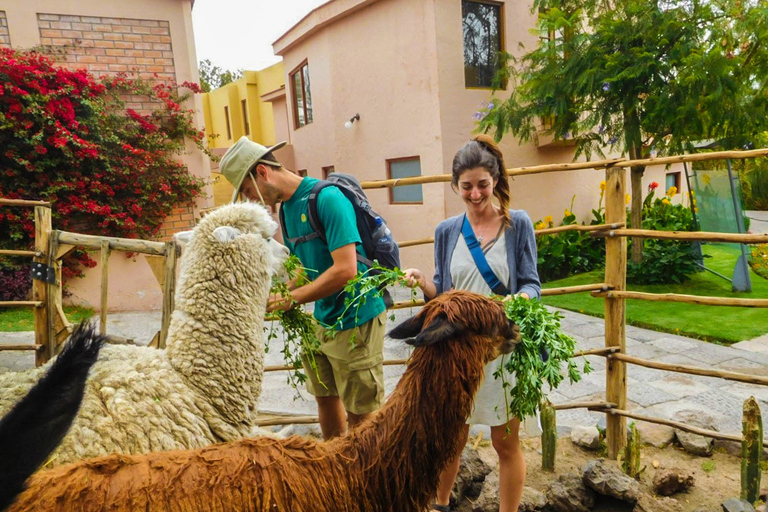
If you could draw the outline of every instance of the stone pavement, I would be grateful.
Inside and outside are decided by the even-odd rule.
[[[629,365],[627,372],[629,409],[641,414],[671,419],[677,411],[687,409],[704,411],[714,416],[721,432],[740,434],[743,401],[750,396],[756,396],[763,412],[764,424],[768,424],[768,386],[757,386],[713,378],[679,374]],[[751,351],[749,342],[743,342],[734,347],[727,347],[675,335],[626,326],[627,350],[629,355],[656,361],[728,370],[759,375],[768,375],[768,352]],[[271,411],[289,411],[295,414],[317,414],[314,400],[304,392],[296,392],[288,386],[285,372],[272,372],[265,376],[260,408]],[[564,384],[549,395],[553,403],[603,400],[605,387],[605,358],[588,355],[593,371],[575,385]],[[143,313],[114,313],[109,316],[108,332],[134,338],[138,344],[147,344],[160,326],[160,312]],[[604,327],[602,319],[563,310],[562,329],[575,338],[580,350],[604,348]],[[579,409],[557,411],[558,429],[565,433],[575,426],[596,424],[603,414]],[[0,372],[34,367],[33,354],[2,352],[0,356]],[[410,348],[404,344],[387,338],[385,345],[385,359],[407,358]],[[403,366],[385,366],[385,384],[387,394],[393,390],[403,370]],[[0,333],[0,343],[16,344],[33,342],[33,333]],[[266,356],[266,365],[276,365],[282,363],[277,339]],[[389,321],[389,328],[416,312],[417,308],[396,311],[395,322]]]

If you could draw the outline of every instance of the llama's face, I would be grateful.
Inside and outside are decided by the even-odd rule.
[[[487,361],[493,360],[501,354],[509,354],[520,340],[519,327],[508,319],[500,302],[478,294],[462,291],[453,291],[439,296],[431,301],[414,317],[402,323],[390,332],[389,336],[395,339],[405,339],[407,343],[417,347],[449,342],[467,333],[473,334],[472,339],[481,345],[477,348],[485,351]]]
[[[258,252],[264,253],[270,276],[276,275],[285,278],[284,264],[289,255],[288,249],[272,237],[278,229],[278,225],[267,210],[263,207],[254,203],[237,203],[227,205],[212,212],[205,216],[194,230],[177,233],[173,237],[183,246],[189,245],[195,240],[206,240],[212,245],[239,247],[245,249],[250,246],[250,250],[255,250],[254,244],[258,245]]]

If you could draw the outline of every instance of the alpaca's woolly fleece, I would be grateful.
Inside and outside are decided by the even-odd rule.
[[[429,302],[418,316],[392,331],[392,338],[409,339],[416,348],[405,373],[383,408],[348,434],[325,443],[297,437],[245,439],[202,449],[129,456],[117,455],[85,461],[37,473],[29,480],[29,488],[8,512],[30,512],[35,511],[124,512],[140,510],[148,512],[259,512],[423,512],[434,498],[440,474],[461,449],[460,434],[472,408],[473,397],[483,377],[485,364],[503,352],[508,353],[519,334],[507,319],[501,303],[469,292],[458,291],[446,293]]]
[[[217,442],[234,440],[255,433],[254,422],[260,394],[263,368],[263,319],[271,277],[282,265],[288,251],[270,238],[278,226],[262,206],[241,203],[223,207],[206,215],[193,231],[179,236],[180,241],[188,241],[182,260],[174,310],[165,351],[133,346],[108,346],[104,348],[87,381],[85,399],[71,430],[51,459],[51,466],[112,453],[134,454],[165,450],[200,448]],[[39,379],[46,367],[27,372],[0,374],[0,412],[7,410]]]

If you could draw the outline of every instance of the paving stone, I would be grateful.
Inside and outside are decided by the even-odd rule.
[[[649,342],[653,345],[669,353],[677,353],[686,351],[697,347],[693,340],[685,341],[683,339],[675,338],[667,336]]]
[[[587,381],[583,380],[574,384],[563,383],[559,386],[558,392],[571,400],[599,393],[603,393],[605,388],[604,384],[601,386],[596,385]]]
[[[662,362],[672,364],[691,366],[698,367],[702,367],[702,363],[699,361],[691,358],[687,356],[676,353],[672,353],[670,354],[656,359],[656,362]]]
[[[715,345],[707,345],[705,344],[677,354],[691,358],[709,365],[715,365],[735,358],[738,354],[731,348]]]
[[[566,410],[557,411],[556,418],[558,432],[560,432],[562,427],[568,427],[596,425],[600,418],[605,414],[581,409],[568,409]],[[571,432],[569,428],[567,432]]]
[[[572,332],[586,339],[599,336],[604,336],[605,330],[604,323],[601,321],[597,322],[591,322],[580,324],[574,325],[569,328],[569,332]]]
[[[596,337],[592,337],[587,339],[583,339],[579,344],[579,348],[582,350],[588,350],[605,348],[605,341],[603,336],[598,336]]]
[[[670,353],[650,343],[639,343],[627,350],[628,355],[635,357],[651,360],[655,360],[658,358],[669,354]]]
[[[658,339],[660,334],[659,332],[640,328],[632,326],[626,326],[626,336],[637,340],[645,343],[651,341]]]
[[[764,340],[760,339],[762,338],[744,341],[731,345],[731,347],[742,350],[752,352],[759,353],[768,356],[768,337]]]
[[[665,392],[661,390],[641,385],[634,386],[628,386],[627,391],[627,398],[640,406],[645,407],[661,403],[679,400],[676,396]]]
[[[606,361],[604,357],[598,356],[585,356],[584,359],[588,360],[593,371],[605,370],[606,365]],[[580,369],[583,367],[583,362],[580,357],[576,362]]]
[[[738,357],[715,365],[716,368],[720,369],[736,371],[743,370],[748,370],[759,369],[764,371],[754,373],[759,374],[765,374],[765,365],[755,361]]]
[[[687,375],[666,372],[662,378],[647,383],[651,387],[674,396],[681,398],[692,396],[709,391],[709,387],[703,384],[699,383],[692,379]]]
[[[724,382],[720,390],[731,395],[736,399],[741,401],[742,403],[751,396],[753,396],[757,399],[763,401],[768,401],[768,386],[764,386],[738,382]]]
[[[547,394],[547,399],[554,404],[563,404],[567,402],[569,398],[558,391],[548,391]]]

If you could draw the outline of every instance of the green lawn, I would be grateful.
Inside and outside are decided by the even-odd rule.
[[[34,330],[33,308],[29,307],[21,307],[19,308],[8,308],[0,309],[0,331],[8,332],[29,331]],[[86,319],[94,315],[94,311],[91,309],[74,306],[64,308],[65,313],[71,322],[76,323],[83,319]]]
[[[639,300],[627,300],[627,324],[728,344],[753,338],[768,333],[768,311],[764,308],[755,308],[712,306],[666,302],[655,302]],[[683,285],[664,285],[628,286],[630,290],[654,293],[670,293],[727,297],[768,298],[768,281],[750,271],[753,293],[731,293],[731,283],[708,272],[699,272]],[[604,315],[604,300],[590,296],[588,292],[543,298],[545,304],[600,317]],[[713,256],[704,260],[706,267],[726,276],[731,277],[738,252],[726,246],[704,246],[704,253]],[[543,288],[551,288],[603,282],[603,271],[594,271],[543,284]]]

